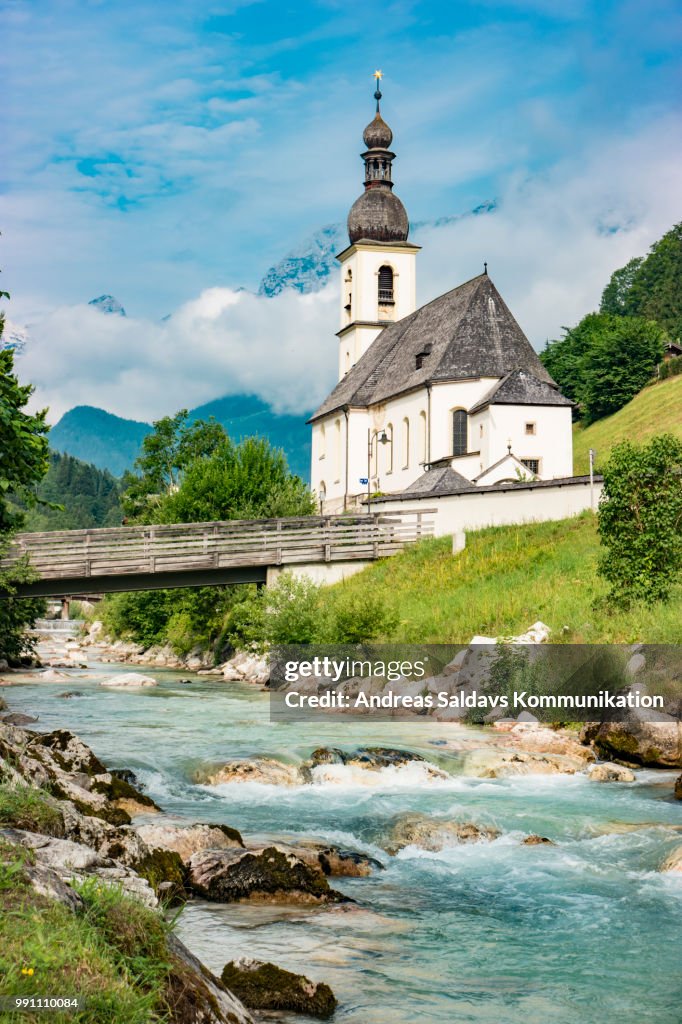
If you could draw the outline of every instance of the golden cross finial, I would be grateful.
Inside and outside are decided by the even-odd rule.
[[[383,77],[383,72],[380,70],[375,70],[374,74],[373,72],[373,77],[377,80],[377,84]]]

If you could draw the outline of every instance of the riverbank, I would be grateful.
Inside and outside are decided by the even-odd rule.
[[[663,868],[681,847],[682,804],[674,799],[675,772],[629,767],[633,781],[595,781],[590,772],[593,756],[574,733],[534,728],[483,729],[431,721],[376,722],[368,719],[283,723],[270,720],[268,696],[252,685],[201,676],[153,669],[148,671],[156,686],[101,686],[107,678],[126,676],[131,668],[93,662],[87,670],[61,669],[69,679],[42,683],[14,674],[2,692],[12,712],[37,715],[33,730],[67,729],[81,736],[107,768],[132,770],[142,793],[164,810],[135,813],[129,825],[110,825],[126,832],[169,837],[181,825],[236,829],[245,845],[193,850],[204,879],[219,879],[220,900],[192,892],[177,922],[177,935],[218,977],[226,964],[241,957],[266,960],[329,985],[340,1003],[334,1019],[349,1024],[406,1024],[417,1017],[438,1024],[472,1020],[516,1024],[586,1021],[598,999],[602,1024],[636,1024],[648,1016],[658,1024],[676,1024],[677,1001],[671,981],[676,971],[675,943],[682,920],[682,875]],[[246,851],[284,844],[311,857],[334,848],[346,874],[323,874],[328,887],[340,896],[322,900],[313,891],[306,898],[226,900],[227,863],[238,863]],[[633,936],[637,936],[637,972],[632,972]]]

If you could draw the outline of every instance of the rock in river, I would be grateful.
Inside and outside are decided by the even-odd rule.
[[[298,903],[347,902],[347,898],[329,887],[328,882],[320,870],[310,866],[294,855],[274,846],[246,849],[236,848],[198,851],[189,860],[189,884],[194,891],[208,900],[219,902],[232,902],[249,899]]]
[[[636,776],[631,770],[623,766],[609,762],[604,762],[589,766],[587,774],[591,781],[602,783],[609,782],[616,782],[631,783],[636,781]]]
[[[470,842],[489,841],[498,838],[500,831],[492,827],[477,825],[471,822],[463,822],[434,818],[418,813],[406,812],[394,820],[386,848],[387,852],[394,854],[405,847],[414,845],[435,853],[447,846]]]
[[[251,1009],[270,1011],[289,1011],[294,1013],[326,1019],[332,1016],[337,1005],[336,998],[328,985],[314,982],[303,976],[285,970],[271,963],[243,958],[225,965],[220,978],[228,989],[246,1006]]]
[[[263,757],[249,760],[236,760],[228,762],[220,767],[199,770],[195,776],[197,782],[214,785],[228,783],[254,782],[264,784],[283,786],[298,785],[303,781],[298,768],[272,758]]]
[[[153,848],[175,851],[184,863],[188,863],[194,854],[207,849],[215,850],[235,847],[243,849],[244,845],[241,835],[237,830],[221,825],[197,824],[189,826],[180,826],[154,823],[136,826],[136,832],[147,845]]]
[[[100,685],[105,687],[118,688],[135,688],[154,687],[158,685],[157,681],[151,677],[138,672],[132,672],[128,673],[122,673],[101,681]]]

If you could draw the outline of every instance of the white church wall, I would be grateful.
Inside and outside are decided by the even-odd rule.
[[[374,500],[372,510],[393,513],[434,509],[433,518],[436,536],[451,535],[461,531],[480,529],[489,526],[509,525],[558,520],[575,516],[592,507],[589,480],[575,479],[567,483],[537,487],[517,486],[462,494],[401,501],[388,501]],[[594,482],[592,500],[595,510],[603,487],[601,482]]]
[[[416,309],[416,276],[415,257],[420,248],[413,246],[392,247],[387,245],[362,243],[350,247],[340,254],[342,287],[341,292],[340,322],[342,327],[357,321],[399,320]],[[380,314],[378,290],[379,268],[385,265],[392,267],[394,278],[394,305]]]
[[[567,406],[529,406],[493,405],[489,408],[490,442],[488,466],[507,454],[509,444],[514,455],[520,460],[533,459],[539,462],[538,474],[542,480],[571,476],[573,471],[571,409]]]

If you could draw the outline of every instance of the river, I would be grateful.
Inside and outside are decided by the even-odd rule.
[[[330,983],[339,1001],[336,1024],[671,1024],[681,1023],[682,877],[656,871],[664,856],[682,841],[682,804],[672,799],[672,773],[641,771],[633,785],[591,783],[583,776],[554,775],[485,780],[462,775],[462,753],[447,746],[454,738],[463,745],[485,743],[480,731],[428,721],[374,722],[360,718],[301,723],[270,721],[268,696],[245,684],[216,682],[200,676],[183,686],[177,673],[143,670],[160,681],[158,687],[135,691],[100,688],[97,678],[129,667],[97,666],[65,683],[16,685],[6,692],[12,710],[40,715],[39,729],[68,728],[79,734],[110,767],[131,767],[152,797],[177,820],[227,823],[248,837],[314,837],[367,852],[387,865],[367,879],[333,878],[333,885],[358,901],[356,907],[321,908],[190,903],[178,917],[178,935],[216,972],[236,956],[253,956]],[[272,756],[297,764],[322,744],[351,748],[372,742],[417,751],[450,773],[448,781],[430,780],[418,766],[358,775],[342,767],[334,783],[287,788],[240,782],[211,788],[192,782],[196,767],[237,757]],[[503,836],[493,842],[455,845],[435,854],[411,846],[392,858],[380,847],[392,817],[408,809],[498,826]],[[525,846],[519,841],[530,832],[547,836],[558,845]],[[76,688],[84,695],[66,701],[57,695]]]

